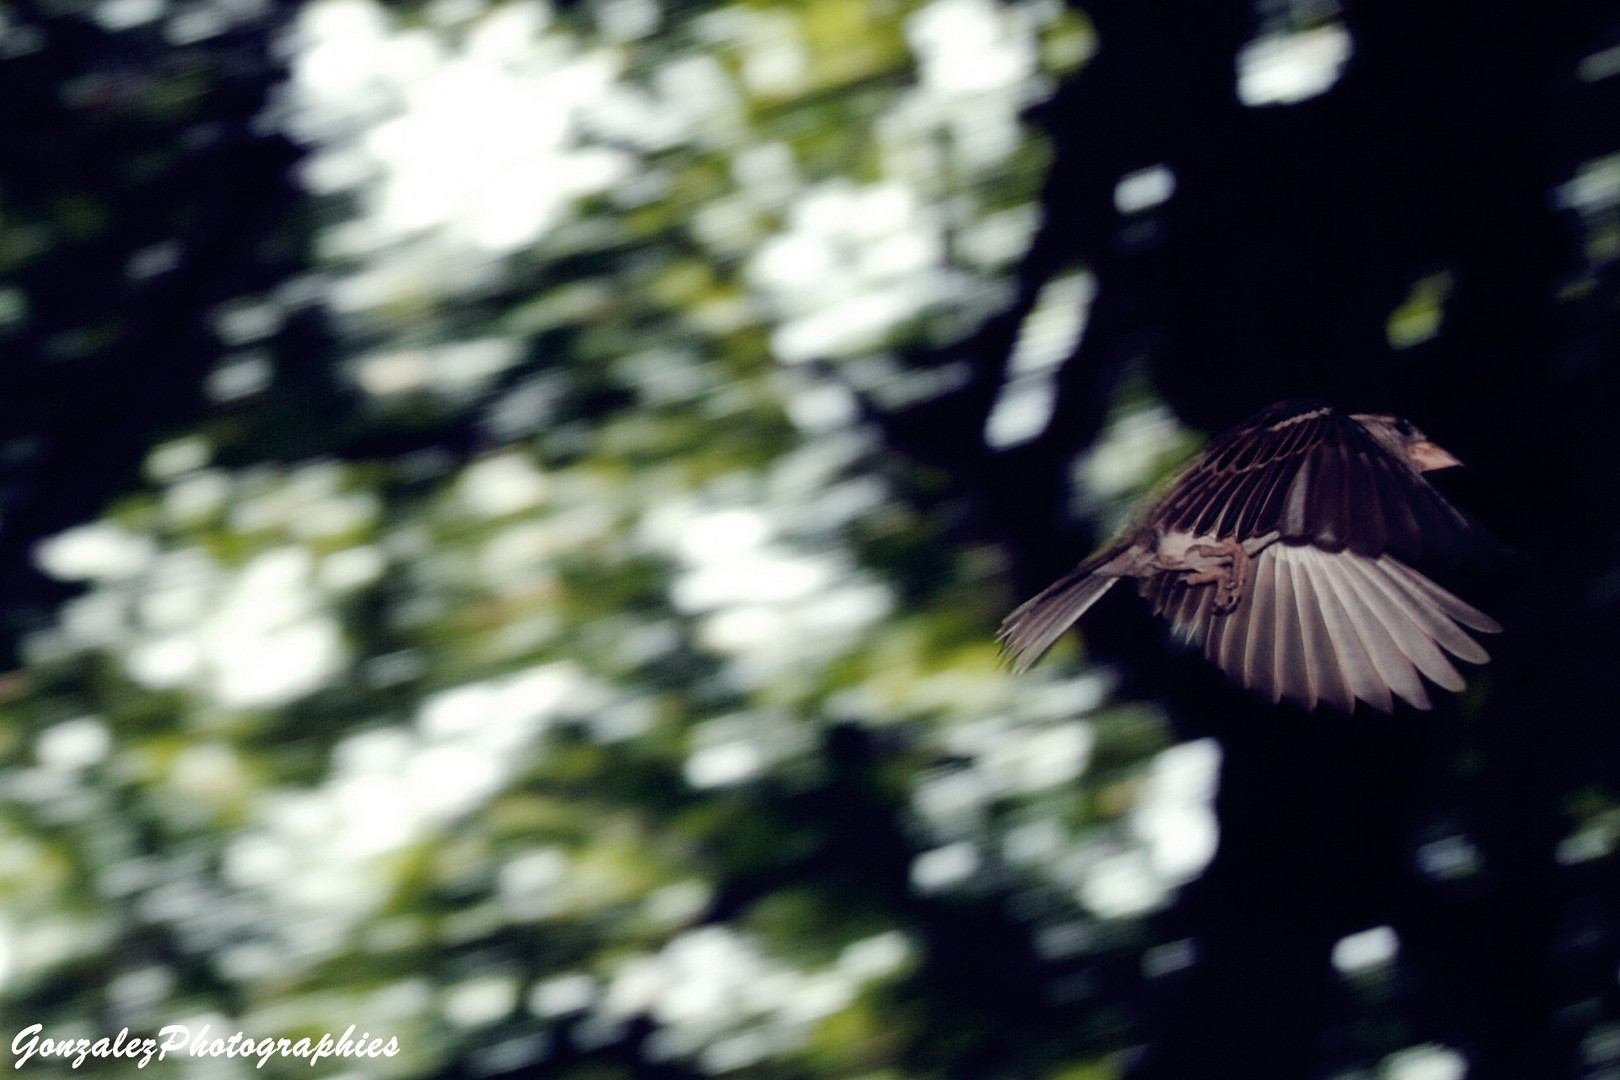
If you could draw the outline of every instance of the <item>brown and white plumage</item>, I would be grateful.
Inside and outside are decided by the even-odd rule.
[[[1423,472],[1459,463],[1406,421],[1384,414],[1346,414],[1316,403],[1279,403],[1214,440],[1136,523],[1058,582],[1011,613],[1000,636],[1017,669],[1025,670],[1120,578],[1133,577],[1179,638],[1195,644],[1233,680],[1277,702],[1285,697],[1308,709],[1324,700],[1349,713],[1358,699],[1387,712],[1396,696],[1423,710],[1432,706],[1422,678],[1458,692],[1465,682],[1446,654],[1478,665],[1489,657],[1467,631],[1498,632],[1498,624],[1407,565],[1428,552],[1459,553],[1471,544],[1472,526],[1424,479]]]

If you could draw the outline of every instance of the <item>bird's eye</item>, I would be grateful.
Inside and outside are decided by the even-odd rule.
[[[1412,424],[1404,419],[1398,419],[1395,425],[1397,432],[1404,437],[1409,437],[1414,434],[1414,428]]]

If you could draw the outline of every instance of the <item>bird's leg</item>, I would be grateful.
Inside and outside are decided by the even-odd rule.
[[[1216,585],[1214,612],[1223,614],[1234,610],[1241,599],[1246,586],[1249,573],[1250,556],[1242,544],[1232,537],[1225,537],[1212,544],[1194,544],[1187,547],[1186,555],[1202,560],[1207,559],[1212,563],[1181,568],[1186,575],[1183,580],[1189,587],[1209,584]]]

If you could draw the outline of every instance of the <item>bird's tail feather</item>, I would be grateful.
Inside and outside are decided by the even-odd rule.
[[[1090,565],[1083,565],[1016,609],[1004,622],[998,637],[1016,672],[1023,672],[1033,665],[1082,614],[1099,599],[1120,578],[1094,573]]]

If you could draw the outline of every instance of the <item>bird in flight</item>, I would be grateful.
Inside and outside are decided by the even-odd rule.
[[[1406,420],[1387,414],[1347,414],[1313,401],[1274,404],[1213,441],[1115,539],[1006,618],[999,637],[1016,670],[1030,667],[1116,580],[1133,578],[1178,639],[1195,644],[1234,681],[1277,702],[1286,698],[1309,710],[1322,700],[1349,714],[1358,699],[1384,712],[1392,711],[1392,694],[1421,710],[1432,707],[1422,676],[1453,692],[1466,684],[1446,654],[1479,665],[1489,656],[1468,631],[1499,633],[1500,625],[1408,565],[1427,552],[1457,552],[1474,541],[1474,528],[1422,475],[1461,463]]]

